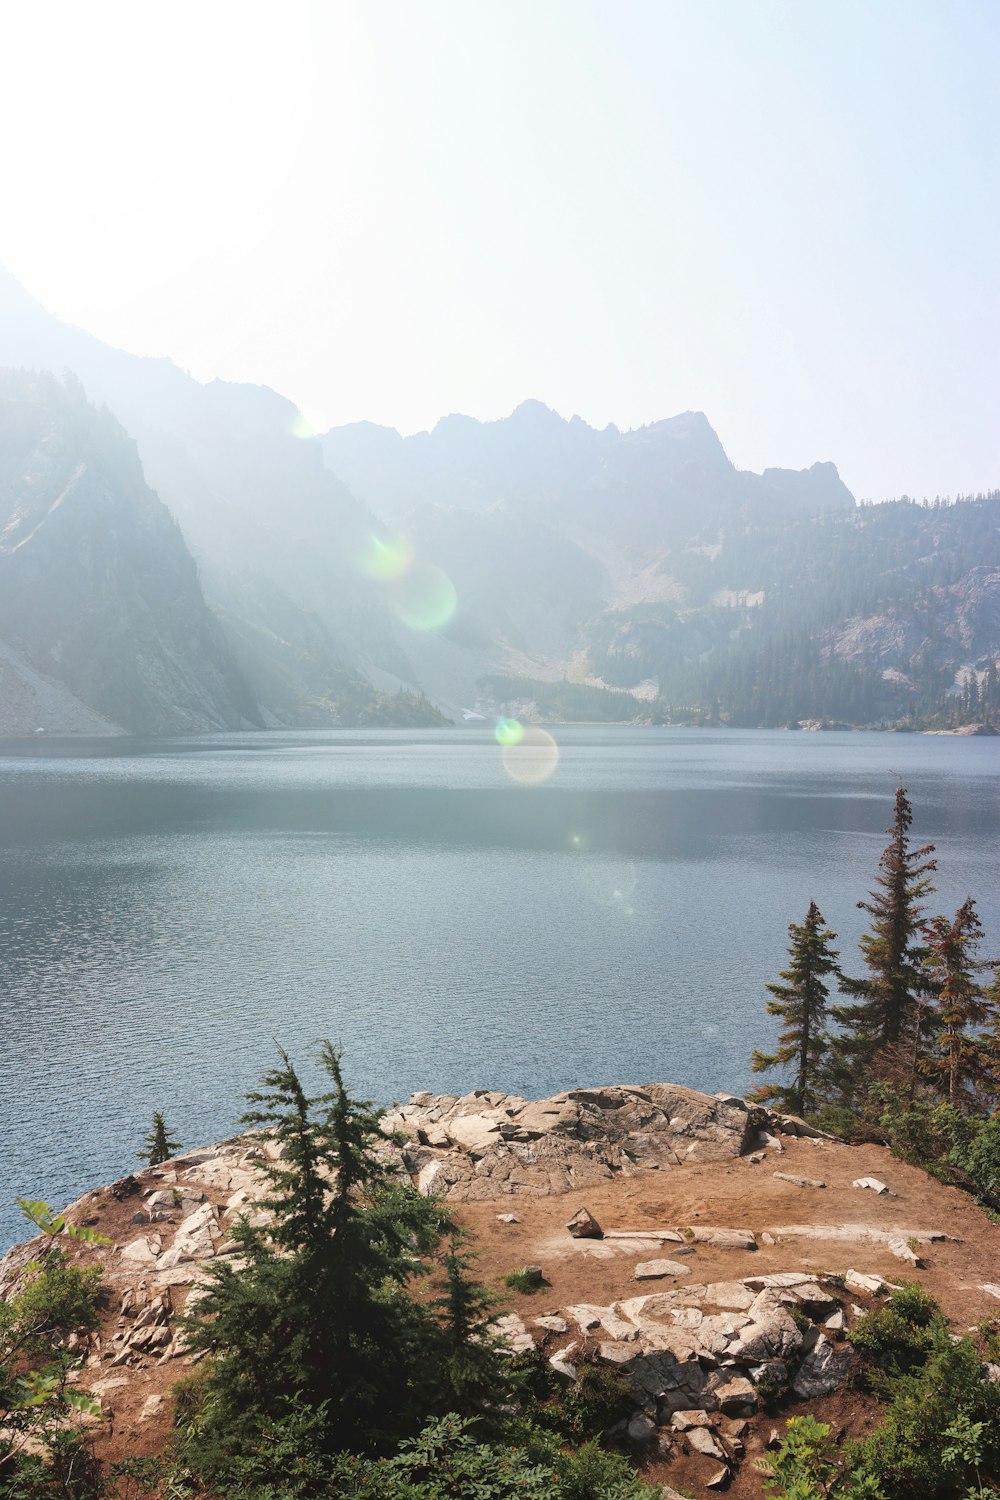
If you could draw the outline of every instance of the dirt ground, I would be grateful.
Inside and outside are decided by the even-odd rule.
[[[507,1309],[517,1311],[530,1327],[533,1318],[582,1302],[604,1305],[666,1284],[635,1281],[636,1260],[682,1252],[691,1266],[691,1283],[736,1280],[749,1275],[791,1270],[877,1273],[892,1281],[917,1280],[938,1299],[957,1333],[1000,1314],[1000,1302],[979,1286],[1000,1279],[1000,1229],[965,1195],[892,1158],[885,1148],[785,1137],[781,1155],[770,1148],[758,1164],[747,1158],[640,1172],[576,1192],[545,1198],[507,1197],[455,1206],[455,1218],[475,1235],[478,1279],[505,1295]],[[161,1365],[88,1371],[86,1376],[125,1382],[102,1393],[111,1418],[96,1436],[97,1452],[110,1459],[162,1451],[171,1427],[170,1387],[188,1371],[186,1361],[175,1359]],[[878,1419],[874,1403],[856,1393],[843,1390],[826,1400],[757,1415],[746,1437],[747,1455],[727,1492],[738,1500],[756,1500],[763,1490],[752,1460],[763,1453],[772,1429],[782,1432],[788,1416],[806,1408],[832,1424],[837,1434],[861,1435]],[[751,1229],[759,1239],[757,1251],[725,1250],[703,1243],[654,1247],[642,1255],[614,1250],[614,1241],[573,1240],[564,1227],[573,1213],[585,1204],[606,1231],[708,1226]],[[919,1246],[922,1270],[901,1263],[886,1246],[855,1239],[804,1238],[780,1231],[793,1225],[859,1225],[902,1232],[933,1231],[953,1238]],[[716,1463],[695,1455],[647,1464],[646,1478],[699,1496]],[[102,1194],[93,1216],[100,1231],[120,1242],[134,1236],[135,1197],[118,1203]],[[506,1291],[502,1277],[528,1263],[541,1266],[546,1285],[530,1296]],[[868,1175],[887,1183],[893,1197],[851,1187],[852,1180]],[[824,1188],[805,1188],[774,1178],[775,1170],[824,1181]],[[165,1397],[157,1415],[141,1419],[142,1408],[151,1394]],[[545,1347],[550,1354],[573,1336],[549,1334]],[[117,1325],[117,1297],[104,1328],[109,1337]],[[184,1289],[173,1289],[175,1310],[184,1305]],[[497,1215],[513,1213],[520,1222],[503,1224]],[[763,1231],[774,1236],[773,1246],[760,1242]]]

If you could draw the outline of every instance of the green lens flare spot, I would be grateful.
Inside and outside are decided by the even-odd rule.
[[[514,746],[520,743],[524,737],[525,730],[523,725],[518,720],[511,718],[500,718],[497,723],[495,731],[495,737],[498,744],[502,746]]]
[[[433,564],[414,563],[401,576],[393,580],[391,587],[392,604],[397,617],[411,629],[423,632],[435,631],[446,625],[453,617],[457,604],[457,593],[450,579],[442,569]]]
[[[402,577],[411,566],[413,559],[412,547],[403,537],[383,537],[371,534],[366,541],[358,561],[359,570],[368,577],[381,581],[391,581]]]

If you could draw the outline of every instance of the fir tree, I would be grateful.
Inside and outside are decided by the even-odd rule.
[[[859,1003],[832,1008],[834,1016],[845,1031],[836,1043],[842,1066],[849,1071],[880,1057],[883,1067],[899,1069],[902,1049],[920,1026],[920,996],[926,990],[925,949],[919,942],[923,909],[921,898],[934,888],[929,877],[936,868],[933,843],[912,850],[908,839],[913,813],[904,787],[897,788],[893,824],[887,831],[891,838],[881,857],[876,886],[868,899],[857,904],[872,917],[871,931],[861,937],[860,946],[870,977],[861,980],[842,978],[841,989]]]
[[[408,1297],[406,1288],[447,1222],[439,1205],[399,1178],[385,1151],[376,1109],[349,1096],[342,1079],[340,1054],[326,1043],[320,1060],[334,1087],[310,1098],[285,1052],[260,1091],[247,1096],[254,1108],[243,1117],[277,1148],[276,1159],[259,1163],[268,1188],[259,1201],[267,1216],[262,1224],[240,1219],[233,1231],[243,1265],[239,1271],[220,1261],[186,1328],[190,1345],[214,1355],[195,1458],[208,1474],[213,1454],[231,1453],[264,1420],[279,1417],[293,1400],[323,1413],[326,1450],[378,1446],[388,1434],[413,1430],[434,1401],[426,1370],[426,1346],[434,1344],[439,1330],[431,1312]]]
[[[432,1303],[441,1323],[438,1375],[441,1386],[441,1410],[469,1414],[496,1405],[498,1397],[510,1394],[510,1361],[499,1352],[499,1342],[493,1331],[494,1311],[497,1299],[488,1289],[476,1282],[470,1273],[476,1255],[467,1249],[467,1236],[460,1229],[451,1233],[448,1252],[443,1257],[445,1276],[444,1288]]]
[[[757,1089],[758,1098],[777,1101],[797,1115],[813,1111],[821,1101],[821,1076],[831,1043],[826,1027],[828,988],[824,981],[829,974],[839,975],[837,951],[831,946],[837,935],[825,927],[824,919],[815,901],[811,901],[803,925],[790,924],[789,967],[779,973],[784,984],[770,983],[765,987],[774,998],[768,1002],[768,1013],[781,1018],[784,1023],[774,1055],[753,1050],[752,1071],[761,1072],[793,1063],[795,1076],[790,1084],[768,1084]]]
[[[166,1161],[182,1149],[181,1143],[175,1141],[170,1138],[169,1130],[160,1111],[153,1111],[151,1132],[144,1138],[144,1150],[138,1153],[138,1157],[150,1166],[156,1166]]]
[[[983,930],[971,896],[961,906],[952,921],[942,915],[932,918],[922,929],[928,950],[926,964],[934,985],[935,1048],[924,1064],[924,1071],[937,1078],[950,1103],[961,1108],[975,1107],[984,1087],[990,1087],[990,1051],[985,1029],[996,1016],[995,1002],[975,975],[991,965],[974,959]]]

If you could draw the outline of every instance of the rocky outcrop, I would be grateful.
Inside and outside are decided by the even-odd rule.
[[[485,1090],[460,1097],[419,1092],[384,1116],[383,1128],[402,1138],[402,1161],[421,1189],[458,1201],[489,1198],[502,1194],[540,1196],[567,1191],[642,1169],[669,1169],[687,1162],[724,1160],[745,1153],[772,1117],[730,1095],[707,1096],[673,1084],[650,1084],[643,1087],[615,1086],[571,1090],[540,1101]]]
[[[857,1169],[873,1164],[793,1118],[778,1116],[727,1095],[709,1096],[668,1084],[574,1089],[541,1101],[484,1090],[459,1098],[421,1093],[383,1118],[386,1139],[376,1147],[401,1173],[469,1205],[458,1213],[494,1234],[492,1279],[520,1264],[534,1286],[494,1326],[511,1355],[538,1352],[559,1378],[575,1381],[588,1362],[616,1369],[628,1380],[635,1401],[617,1433],[636,1452],[677,1463],[685,1484],[726,1485],[745,1453],[759,1455],[776,1403],[820,1402],[843,1387],[853,1361],[846,1335],[866,1309],[879,1304],[897,1283],[879,1273],[897,1240],[907,1248],[954,1244],[939,1230],[905,1228],[905,1185],[894,1176],[892,1193],[856,1192],[851,1182],[883,1183]],[[239,1266],[234,1227],[241,1216],[262,1223],[260,1164],[279,1154],[262,1136],[248,1135],[208,1146],[87,1193],[66,1211],[70,1221],[95,1226],[110,1242],[70,1252],[103,1271],[107,1312],[98,1335],[71,1343],[83,1361],[75,1376],[132,1443],[162,1444],[170,1411],[169,1389],[192,1363],[180,1320],[217,1264]],[[782,1195],[802,1209],[809,1192],[830,1208],[840,1180],[859,1216],[870,1207],[878,1223],[797,1223],[764,1229]],[[797,1172],[775,1177],[760,1170],[761,1159],[783,1148],[794,1163],[823,1160],[828,1189],[801,1188]],[[0,1299],[17,1294],[40,1250],[37,1239],[0,1258]],[[581,1204],[587,1181],[594,1182],[596,1215]],[[751,1219],[750,1227],[733,1227],[726,1210]],[[1000,1296],[990,1281],[979,1286],[983,1296]],[[566,1205],[540,1200],[569,1191]],[[815,1241],[823,1242],[821,1261],[810,1261]]]

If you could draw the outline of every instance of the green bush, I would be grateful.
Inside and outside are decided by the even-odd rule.
[[[556,1440],[528,1426],[504,1444],[480,1442],[470,1422],[452,1413],[428,1423],[417,1437],[402,1442],[394,1457],[376,1458],[344,1453],[326,1456],[321,1448],[325,1417],[291,1402],[284,1416],[267,1423],[246,1455],[234,1462],[230,1480],[219,1488],[226,1500],[658,1500],[659,1490],[641,1484],[623,1456],[603,1452],[596,1444],[588,1444],[575,1453],[564,1453]]]
[[[1000,1115],[994,1115],[976,1122],[973,1132],[966,1129],[954,1144],[949,1155],[949,1161],[967,1174],[976,1192],[995,1206],[1000,1202]]]
[[[936,1302],[915,1282],[894,1291],[887,1305],[875,1309],[865,1315],[846,1336],[862,1356],[865,1382],[875,1390],[883,1389],[886,1379],[892,1380],[923,1365],[941,1331],[945,1326]]]
[[[932,1347],[923,1367],[892,1382],[890,1403],[882,1427],[848,1451],[849,1470],[877,1482],[886,1500],[965,1500],[970,1491],[1000,1481],[1000,1387],[984,1379],[981,1358],[969,1337],[953,1343],[943,1323],[936,1320],[929,1327]]]
[[[579,1371],[578,1379],[569,1387],[562,1386],[559,1400],[544,1409],[545,1424],[571,1440],[582,1441],[598,1437],[634,1411],[636,1403],[630,1382],[620,1371],[606,1365],[584,1364]]]
[[[539,1291],[545,1283],[537,1274],[527,1268],[521,1268],[508,1273],[502,1278],[505,1286],[521,1294],[529,1295]]]
[[[861,1473],[845,1473],[831,1435],[831,1428],[809,1416],[789,1418],[786,1435],[775,1454],[762,1462],[761,1469],[767,1477],[763,1488],[768,1500],[826,1500],[829,1496],[842,1500],[884,1500],[875,1480]]]
[[[38,1268],[37,1273],[12,1304],[14,1317],[21,1331],[29,1337],[50,1339],[76,1331],[89,1332],[95,1328],[99,1320],[101,1273],[99,1268],[80,1268],[66,1263],[59,1258]]]

